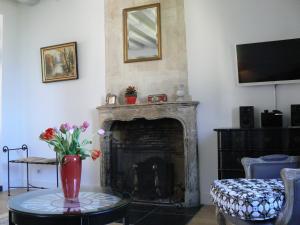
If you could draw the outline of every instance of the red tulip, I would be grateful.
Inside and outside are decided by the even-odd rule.
[[[54,129],[53,128],[49,128],[45,130],[46,131],[42,133],[40,137],[41,137],[41,139],[49,141],[53,139],[54,139],[56,133]]]
[[[101,156],[102,154],[103,153],[99,150],[94,150],[91,152],[91,156],[93,160],[95,160]]]

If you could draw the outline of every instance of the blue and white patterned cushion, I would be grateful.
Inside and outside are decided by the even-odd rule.
[[[259,221],[264,220],[271,219],[278,216],[279,212],[280,212],[284,202],[284,186],[282,181],[278,179],[225,179],[223,180],[215,180],[211,186],[210,194],[214,203],[222,213],[245,220]]]

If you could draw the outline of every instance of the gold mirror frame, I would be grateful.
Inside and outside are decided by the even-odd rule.
[[[142,62],[145,61],[161,60],[162,59],[161,38],[161,14],[160,3],[154,3],[156,4],[152,4],[135,7],[123,9],[123,47],[124,63]],[[156,35],[157,41],[156,46],[157,44],[157,52],[158,52],[157,56],[140,58],[130,59],[128,55],[128,44],[129,46],[128,39],[128,13],[133,11],[137,11],[146,9],[150,9],[148,8],[156,8],[157,12],[157,16],[156,21],[157,31]]]

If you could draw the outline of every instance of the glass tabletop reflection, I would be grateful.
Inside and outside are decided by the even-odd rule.
[[[123,206],[129,203],[128,199],[124,199],[120,194],[101,189],[86,189],[82,188],[80,192],[79,196],[77,200],[68,200],[64,199],[64,195],[60,189],[50,190],[44,190],[34,191],[26,193],[13,197],[11,197],[8,203],[8,206],[10,210],[18,211],[32,214],[47,215],[55,215],[78,214],[85,214],[98,212],[110,210]]]

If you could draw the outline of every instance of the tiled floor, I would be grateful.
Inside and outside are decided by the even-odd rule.
[[[139,225],[216,225],[214,210],[215,210],[213,206],[204,206],[200,208],[193,208],[189,209],[179,208],[161,207],[153,206],[142,206],[136,207],[135,205],[130,208],[129,214],[130,218],[130,224]],[[7,192],[0,192],[0,214],[7,213],[7,202],[8,198],[7,196]],[[12,194],[16,194],[15,190]],[[23,191],[17,191],[18,193]]]
[[[151,206],[139,205],[133,204],[129,210],[129,214],[130,224],[139,225],[186,225],[197,213],[200,209],[199,207],[195,208],[180,208],[164,206],[165,207],[159,206]]]

